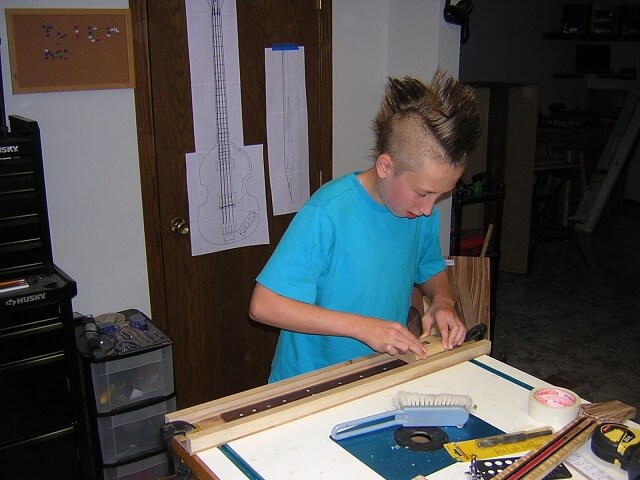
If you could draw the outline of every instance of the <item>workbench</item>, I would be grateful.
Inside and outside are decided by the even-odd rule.
[[[557,431],[565,425],[536,421],[529,416],[528,409],[532,389],[552,385],[495,359],[485,353],[412,380],[372,393],[270,428],[232,440],[223,445],[208,448],[189,454],[175,436],[171,446],[200,479],[241,480],[260,478],[276,480],[295,479],[378,479],[382,477],[330,438],[330,432],[335,424],[394,409],[391,401],[399,390],[431,394],[445,393],[471,396],[475,407],[472,414],[506,433],[550,425]],[[576,479],[627,479],[626,473],[617,466],[608,464],[594,456],[588,441],[564,462]],[[470,479],[468,462],[457,462],[435,472],[423,473],[429,480]],[[181,417],[178,411],[173,419]]]

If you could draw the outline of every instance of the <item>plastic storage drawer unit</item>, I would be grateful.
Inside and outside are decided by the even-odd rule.
[[[97,418],[103,464],[114,464],[122,461],[127,458],[147,452],[161,449],[165,447],[164,440],[161,434],[161,428],[164,423],[164,415],[169,412],[174,411],[176,407],[175,397],[143,408],[116,415]]]
[[[96,409],[98,413],[105,413],[151,399],[170,396],[174,389],[172,353],[171,346],[165,347],[134,356],[129,356],[124,358],[91,364],[91,371],[95,400]]]
[[[131,463],[123,465],[103,468],[103,476],[104,480],[156,480],[164,477],[169,474],[169,469],[168,460],[166,452],[165,452]]]

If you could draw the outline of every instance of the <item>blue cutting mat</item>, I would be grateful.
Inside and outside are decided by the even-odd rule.
[[[420,474],[425,476],[440,470],[456,462],[443,448],[430,452],[421,452],[398,446],[394,438],[394,432],[399,428],[395,426],[365,434],[336,441],[336,443],[387,480],[409,480]],[[474,416],[470,416],[463,428],[451,427],[439,427],[447,434],[449,443],[500,434],[505,432]]]

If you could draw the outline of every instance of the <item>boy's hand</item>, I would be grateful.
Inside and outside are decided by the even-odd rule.
[[[405,354],[412,351],[420,360],[426,358],[426,347],[405,327],[399,323],[370,318],[369,324],[364,328],[360,339],[375,351],[392,355]]]
[[[434,324],[438,327],[442,344],[445,349],[451,349],[463,344],[466,333],[466,327],[457,314],[454,307],[453,302],[444,300],[439,301],[432,302],[422,319],[423,327],[423,334],[421,338],[429,335]]]

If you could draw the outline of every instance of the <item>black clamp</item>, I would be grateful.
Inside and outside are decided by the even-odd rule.
[[[473,341],[477,341],[483,339],[486,334],[488,329],[486,324],[477,324],[468,330],[465,337],[465,342]]]
[[[169,478],[173,480],[188,480],[191,475],[191,470],[186,465],[182,464],[179,458],[171,451],[170,439],[176,435],[185,434],[195,429],[195,426],[183,420],[178,420],[176,421],[168,422],[161,427],[161,433],[166,442],[167,456],[168,457],[169,469],[172,475]]]
[[[176,420],[178,421],[169,422],[161,427],[161,431],[165,440],[170,440],[174,436],[180,434],[185,434],[195,429],[195,426],[186,421],[180,420]]]

